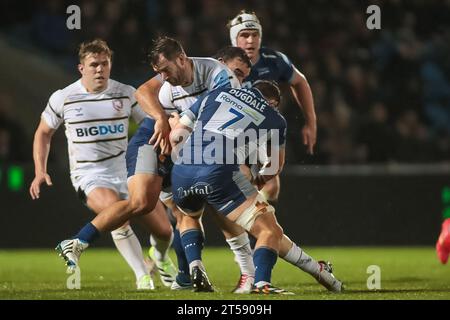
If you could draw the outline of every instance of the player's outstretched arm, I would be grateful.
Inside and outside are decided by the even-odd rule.
[[[33,200],[39,198],[40,192],[40,185],[45,182],[49,186],[53,185],[50,177],[47,173],[47,164],[51,141],[53,135],[56,130],[49,127],[44,120],[41,119],[41,121],[35,133],[33,145],[33,156],[35,167],[35,177],[31,183],[29,191],[31,196]]]
[[[165,113],[159,101],[158,96],[162,83],[160,79],[156,76],[144,83],[136,90],[135,97],[142,109],[156,121],[154,128],[154,133],[148,142],[153,145],[155,149],[160,145],[162,153],[166,153],[169,145],[169,139],[170,127]]]
[[[305,125],[302,130],[303,143],[307,146],[307,150],[309,154],[313,154],[313,150],[316,143],[317,133],[316,113],[315,113],[313,97],[311,89],[307,80],[305,76],[298,70],[294,66],[294,73],[293,78],[291,82],[291,89],[294,97],[297,103],[302,110],[303,114],[305,118]]]

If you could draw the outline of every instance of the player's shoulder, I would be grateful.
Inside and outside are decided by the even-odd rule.
[[[285,118],[280,112],[278,109],[271,108],[274,110],[274,116],[277,120],[279,124],[280,128],[287,128],[287,122]]]
[[[202,74],[209,74],[222,71],[223,70],[227,70],[224,64],[213,58],[205,57],[192,57],[193,60],[195,65],[196,72]]]
[[[260,50],[260,55],[266,60],[273,60],[277,62],[283,62],[287,64],[289,64],[291,63],[289,59],[285,54],[281,52],[270,48],[264,47],[263,46]]]
[[[55,107],[55,108],[62,107],[64,104],[70,97],[82,94],[82,91],[81,80],[78,80],[61,89],[54,91],[51,95],[49,99],[49,103]]]
[[[193,61],[200,65],[208,67],[221,66],[222,64],[217,60],[213,58],[209,57],[191,57]]]
[[[126,84],[123,83],[113,79],[109,79],[108,81],[109,81],[108,85],[109,89],[110,90],[114,92],[119,92],[124,94],[128,96],[133,96],[136,90],[133,86]]]

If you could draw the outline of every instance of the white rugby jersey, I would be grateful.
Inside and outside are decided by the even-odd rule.
[[[161,88],[159,92],[159,100],[168,115],[173,112],[178,112],[180,113],[189,108],[196,102],[199,97],[217,88],[229,86],[235,88],[241,88],[240,83],[234,74],[227,66],[212,58],[206,58],[192,57],[194,68],[193,66],[194,72],[193,83],[187,87],[177,86],[173,86],[166,81]]]
[[[99,93],[89,93],[81,83],[81,79],[67,87],[52,94],[42,116],[45,121],[51,128],[56,129],[63,123],[65,124],[69,155],[71,176],[74,177],[89,173],[100,174],[116,174],[120,177],[126,177],[126,171],[125,154],[128,142],[128,128],[130,115],[138,124],[146,117],[146,113],[141,110],[134,97],[135,89],[131,86],[109,79],[107,88]]]

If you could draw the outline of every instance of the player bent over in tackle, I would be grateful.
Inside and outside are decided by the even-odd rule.
[[[222,87],[240,87],[240,83],[231,71],[215,59],[209,58],[188,57],[179,42],[174,39],[166,37],[159,37],[154,43],[149,55],[149,59],[153,68],[159,75],[149,80],[137,90],[136,96],[140,104],[156,121],[151,135],[147,135],[150,144],[156,148],[161,141],[160,148],[164,153],[164,142],[168,137],[169,125],[166,116],[174,111],[181,112],[189,108],[203,95],[212,90]],[[249,275],[246,282],[236,290],[250,289],[253,282],[254,268],[252,262],[248,237],[244,230],[228,223],[222,223],[221,227],[227,238],[229,244],[234,253],[242,274]],[[177,256],[179,272],[172,286],[173,290],[188,289],[193,288],[190,279],[190,269],[185,257],[183,241],[183,236],[176,227],[174,231],[174,238],[173,245]],[[183,226],[184,231],[191,228],[202,229],[201,219],[194,220],[183,216],[173,203],[171,192],[163,192],[160,198],[167,207],[171,208],[177,220],[177,226]],[[235,65],[236,70],[246,67],[248,71],[243,75],[248,75],[250,68],[250,63],[244,52],[248,65],[241,61]]]
[[[181,144],[196,120],[194,132],[182,147],[180,156],[172,171],[172,188],[177,206],[187,215],[196,216],[202,213],[206,203],[212,205],[217,211],[238,224],[257,238],[253,260],[256,267],[254,293],[267,293],[292,294],[282,289],[278,289],[271,284],[271,273],[276,261],[283,237],[283,231],[276,221],[273,207],[271,207],[239,169],[239,165],[235,158],[230,162],[228,155],[235,153],[234,143],[250,131],[276,129],[270,133],[276,132],[279,137],[279,145],[272,139],[272,145],[277,151],[272,153],[272,159],[277,159],[279,166],[277,171],[259,178],[266,182],[280,171],[284,162],[284,144],[286,124],[284,118],[276,111],[269,107],[261,92],[270,100],[272,91],[269,83],[261,83],[256,90],[234,89],[215,90],[185,112],[176,128],[171,134],[171,141],[174,145]],[[193,285],[200,291],[211,291],[212,287],[201,260],[201,243],[198,243],[200,230],[190,230],[191,245],[186,248],[186,254],[193,271],[191,275]],[[341,286],[340,282],[330,273],[324,270],[323,275],[329,278],[331,286]],[[211,149],[215,149],[215,155],[220,154],[219,159],[212,155]],[[214,137],[213,143],[204,136]]]

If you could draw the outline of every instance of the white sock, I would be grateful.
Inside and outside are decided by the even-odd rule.
[[[317,277],[319,273],[320,269],[320,264],[307,254],[299,247],[294,243],[291,248],[286,255],[282,259],[296,266],[302,270],[310,274],[315,277]]]
[[[173,239],[173,233],[172,233],[170,238],[168,241],[159,239],[155,237],[152,234],[150,237],[150,241],[151,245],[156,249],[154,250],[155,258],[159,261],[165,261],[168,257],[168,252],[172,243]]]
[[[246,274],[251,276],[255,276],[255,268],[253,260],[252,252],[248,235],[246,232],[245,232],[240,235],[226,240],[229,245],[235,256],[235,260],[238,264],[240,269],[241,274]]]
[[[131,227],[129,226],[122,227],[111,232],[112,237],[115,244],[118,250],[134,272],[137,280],[148,273],[147,268],[145,264],[141,245],[139,241],[133,231]]]
[[[198,266],[202,271],[206,272],[205,268],[201,260],[196,260],[192,261],[189,265],[190,274],[192,274],[192,272],[193,268]]]

